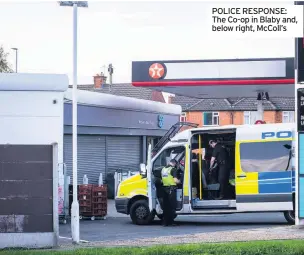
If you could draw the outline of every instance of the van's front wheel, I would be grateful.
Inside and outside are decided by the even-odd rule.
[[[133,223],[137,225],[147,225],[151,223],[154,220],[155,214],[154,212],[150,213],[148,202],[145,200],[137,200],[139,201],[135,201],[131,206],[130,211],[130,216]]]
[[[286,211],[284,212],[284,216],[286,220],[289,224],[294,225],[295,223],[295,211],[293,210],[291,211]]]

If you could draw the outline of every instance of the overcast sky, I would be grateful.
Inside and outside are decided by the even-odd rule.
[[[79,8],[79,26],[78,63],[79,84],[88,84],[93,82],[92,76],[97,73],[103,71],[102,66],[113,62],[115,68],[113,82],[131,82],[131,61],[136,60],[201,59],[234,58],[263,57],[294,57],[294,39],[227,39],[211,38],[204,33],[202,28],[206,22],[206,11],[211,5],[205,2],[125,2],[110,1],[108,2],[89,2],[89,9]],[[72,84],[72,8],[58,6],[57,2],[46,2],[11,3],[0,2],[0,42],[10,54],[9,60],[14,68],[14,53],[9,49],[14,46],[19,48],[19,72],[58,73],[67,73]]]

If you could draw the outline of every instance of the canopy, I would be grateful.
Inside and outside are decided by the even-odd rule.
[[[156,90],[186,96],[200,98],[218,98],[241,97],[256,97],[259,92],[268,92],[270,97],[294,97],[294,58],[270,58],[266,59],[237,59],[215,60],[189,60],[167,61],[138,61],[132,62],[132,86],[147,87]]]

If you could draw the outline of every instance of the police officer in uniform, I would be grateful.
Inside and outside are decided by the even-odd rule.
[[[163,226],[166,226],[173,225],[176,211],[176,193],[177,185],[180,184],[180,180],[178,180],[177,171],[177,162],[175,159],[171,159],[169,165],[163,168],[161,172],[163,188]]]
[[[229,173],[230,175],[228,164],[228,154],[226,149],[225,146],[213,140],[209,140],[209,144],[213,149],[212,157],[210,163],[210,167],[211,169],[214,165],[215,161],[217,162],[218,166],[218,178],[220,186],[220,194],[218,199],[224,199],[227,193],[227,190],[229,182]]]

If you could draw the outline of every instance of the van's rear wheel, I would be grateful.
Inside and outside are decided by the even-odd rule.
[[[147,225],[151,223],[154,219],[155,215],[155,213],[150,213],[148,202],[145,200],[137,200],[139,201],[135,201],[131,206],[130,211],[130,216],[133,223],[137,225]]]
[[[284,212],[284,216],[286,220],[289,224],[294,225],[295,223],[295,211],[293,210],[291,211],[286,211]]]

